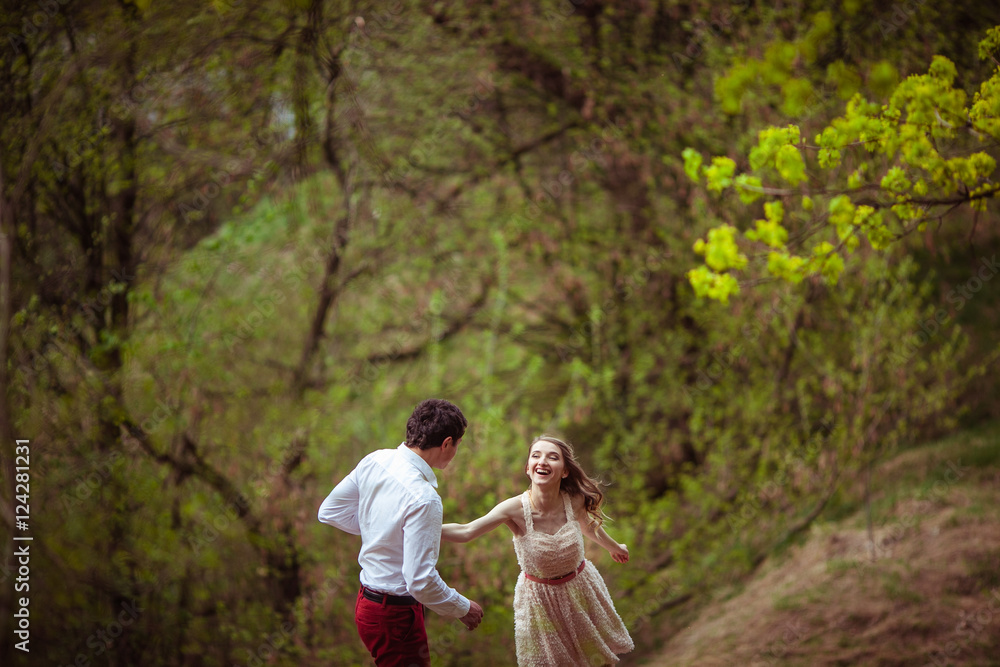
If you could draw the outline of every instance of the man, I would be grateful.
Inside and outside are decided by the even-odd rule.
[[[433,468],[445,469],[455,455],[468,424],[459,408],[446,400],[427,399],[416,406],[406,425],[406,441],[394,449],[377,450],[364,458],[332,491],[319,508],[318,520],[363,538],[359,557],[361,586],[354,611],[359,635],[379,667],[430,667],[430,656],[424,624],[424,605],[442,616],[458,618],[471,631],[478,626],[484,613],[480,606],[446,585],[436,570],[440,544],[443,509]]]

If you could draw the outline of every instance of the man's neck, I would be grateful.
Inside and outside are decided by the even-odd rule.
[[[432,468],[438,467],[438,460],[441,448],[437,447],[425,449],[421,449],[418,447],[411,447],[407,446],[409,450],[421,458]]]

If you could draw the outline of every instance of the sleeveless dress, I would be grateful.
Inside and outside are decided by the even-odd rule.
[[[525,535],[513,537],[514,548],[521,571],[516,584],[514,598],[514,613],[517,662],[520,667],[571,667],[598,666],[618,663],[617,654],[629,652],[635,647],[626,628],[616,610],[602,577],[590,561],[584,558],[583,534],[574,516],[569,495],[562,493],[567,522],[553,535],[534,531],[528,492],[521,497],[526,529]],[[583,567],[576,576],[563,583],[541,583],[526,578],[525,573],[540,578],[552,579],[577,571],[582,563]]]

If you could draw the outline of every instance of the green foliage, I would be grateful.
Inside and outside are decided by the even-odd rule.
[[[682,156],[684,161],[684,168],[685,172],[692,181],[698,182],[701,174],[702,158],[701,154],[689,147],[682,152]]]
[[[733,182],[733,176],[736,167],[735,163],[732,159],[725,157],[714,157],[710,166],[704,168],[704,172],[707,182],[707,187],[710,191],[719,192],[729,187]],[[684,160],[687,168],[688,161]]]
[[[292,665],[362,664],[367,658],[352,621],[358,540],[316,523],[315,506],[366,452],[398,444],[413,403],[432,394],[455,399],[471,422],[460,457],[437,477],[447,520],[469,520],[524,489],[525,445],[543,431],[567,436],[587,471],[604,480],[611,535],[631,546],[632,564],[620,567],[588,545],[635,638],[663,623],[662,606],[684,593],[696,601],[753,568],[827,494],[833,469],[847,478],[914,432],[948,428],[960,408],[969,330],[990,327],[982,297],[957,320],[942,316],[933,296],[953,281],[922,274],[931,259],[888,265],[868,248],[887,248],[933,196],[986,185],[996,154],[952,115],[968,103],[968,124],[985,137],[995,128],[996,94],[991,82],[966,100],[950,90],[970,72],[972,41],[957,18],[916,16],[896,33],[844,45],[845,37],[878,34],[875,3],[823,6],[685,5],[681,22],[653,6],[606,2],[599,13],[563,0],[529,6],[402,2],[362,10],[347,4],[193,2],[111,5],[68,3],[6,63],[2,166],[14,256],[11,402],[17,430],[45,444],[36,524],[51,555],[38,563],[38,596],[49,604],[32,629],[42,663],[74,665],[119,599],[139,600],[147,612],[106,651],[119,664]],[[505,528],[468,545],[443,545],[439,568],[447,582],[484,604],[490,621],[472,635],[453,620],[429,619],[433,664],[507,664],[513,652],[512,591],[517,567]],[[922,79],[899,78],[922,62],[928,43],[948,57]],[[966,237],[941,240],[942,258],[965,248]],[[883,78],[892,85],[878,103],[864,101]],[[748,290],[736,278],[759,268],[764,277]],[[933,19],[950,28],[914,39]],[[18,24],[38,6],[24,5],[11,20]],[[825,114],[850,99],[839,119]]]
[[[958,72],[952,60],[935,55],[926,75],[913,75],[895,85],[895,71],[886,62],[875,64],[870,82],[874,93],[884,96],[893,88],[887,105],[870,102],[855,93],[842,116],[836,118],[815,136],[816,166],[830,173],[826,181],[808,194],[788,219],[801,225],[782,224],[780,216],[757,222],[757,228],[744,233],[744,239],[782,250],[791,232],[799,245],[818,237],[814,250],[832,238],[815,224],[814,199],[827,199],[828,221],[839,242],[834,249],[817,253],[824,259],[808,261],[785,252],[768,253],[767,273],[795,284],[820,273],[828,282],[836,282],[847,256],[859,247],[862,237],[877,251],[885,251],[894,240],[923,229],[928,221],[939,220],[950,210],[964,203],[981,212],[1000,191],[996,176],[996,158],[982,150],[949,157],[942,144],[949,144],[949,150],[958,150],[968,130],[975,139],[1000,139],[996,118],[1000,103],[1000,66],[980,88],[970,108],[964,91],[953,86]],[[776,176],[782,183],[756,188],[777,199],[764,205],[791,203],[794,191],[782,185],[799,186],[806,180],[806,165],[799,143],[799,126],[772,127],[761,130],[757,144],[748,153],[750,171],[733,178],[731,158],[713,158],[713,167],[703,169],[710,191],[721,192],[735,182],[745,184],[737,193],[746,204],[745,187],[751,177],[756,185]],[[726,302],[739,285],[727,271],[742,269],[746,261],[719,260],[720,256],[745,258],[730,226],[724,226],[726,244],[699,241],[695,245],[696,252],[706,255],[706,265],[688,273],[696,293]],[[768,63],[782,72],[790,45],[778,43],[781,47],[769,52]],[[845,189],[835,173],[846,158],[857,166],[848,176]],[[686,172],[694,181],[700,159],[685,149]],[[996,28],[980,43],[980,55],[989,54],[996,37]],[[702,247],[717,249],[712,263]]]
[[[781,225],[783,214],[783,207],[780,201],[765,203],[765,212],[766,220],[756,220],[756,230],[747,231],[745,235],[748,239],[761,242],[773,248],[783,248],[787,239],[787,232]]]
[[[733,227],[726,225],[709,231],[707,243],[701,240],[697,241],[694,247],[695,252],[704,256],[708,269],[700,271],[706,267],[698,267],[689,274],[697,296],[706,296],[727,302],[730,295],[738,293],[738,287],[732,276],[720,273],[731,268],[738,269],[746,265],[747,258],[740,253],[734,240],[736,231]]]

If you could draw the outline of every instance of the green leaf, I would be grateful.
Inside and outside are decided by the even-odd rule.
[[[690,283],[698,297],[709,298],[727,304],[730,296],[739,294],[739,286],[736,280],[730,274],[720,274],[710,271],[706,266],[700,266],[689,271],[687,275]]]
[[[760,178],[746,174],[740,174],[734,180],[735,186],[741,201],[746,204],[750,204],[759,199],[764,195],[761,191],[762,183]]]
[[[702,155],[692,148],[688,147],[682,151],[682,155],[684,162],[684,171],[691,180],[696,183],[700,182],[700,173],[703,161]]]
[[[778,150],[775,159],[775,164],[780,175],[793,186],[797,185],[805,180],[805,163],[799,150],[796,146],[790,145],[785,145]]]
[[[819,257],[825,256],[829,254],[835,250],[834,246],[830,243],[826,241],[823,241],[814,246],[813,251],[814,256]]]
[[[780,223],[780,212],[776,220],[770,216],[772,212],[768,211],[768,220],[756,220],[756,229],[747,231],[745,235],[747,239],[759,241],[773,248],[784,248],[788,235],[787,231]],[[780,202],[765,203],[765,209],[773,204],[780,208]]]
[[[821,273],[825,281],[830,285],[836,285],[844,269],[844,263],[842,257],[837,254],[832,254],[827,257],[822,266]]]
[[[767,266],[769,273],[794,284],[801,282],[805,276],[803,268],[806,264],[806,260],[801,257],[795,256],[785,252],[770,252],[768,255],[768,261]]]
[[[707,179],[707,186],[709,190],[716,192],[720,192],[732,184],[736,166],[734,161],[727,157],[713,157],[711,166],[705,168],[704,172]]]
[[[1000,60],[1000,26],[995,26],[988,30],[984,39],[979,42],[978,47],[978,55],[981,60]]]
[[[707,242],[698,239],[694,246],[695,253],[704,254],[706,263],[710,268],[716,271],[724,271],[730,269],[742,269],[747,264],[747,258],[741,253],[735,241],[736,229],[728,224],[709,230]]]
[[[772,201],[774,202],[769,202],[764,205],[765,212],[765,216],[770,223],[779,224],[782,222],[784,214],[784,209],[781,201]]]
[[[904,170],[899,167],[892,167],[887,172],[880,184],[881,187],[893,193],[898,194],[908,191],[911,187],[911,183],[905,174]]]

